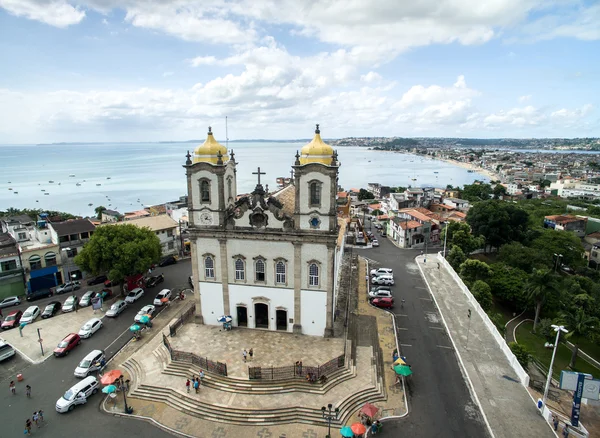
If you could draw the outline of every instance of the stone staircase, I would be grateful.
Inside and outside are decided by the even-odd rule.
[[[331,425],[342,425],[361,406],[366,402],[374,402],[386,399],[385,388],[381,377],[377,375],[376,365],[373,359],[373,351],[365,348],[362,352],[363,366],[369,356],[370,366],[357,370],[356,364],[351,363],[328,376],[328,381],[325,385],[312,384],[301,380],[295,381],[254,381],[230,378],[206,373],[201,391],[212,391],[231,394],[218,399],[224,400],[242,397],[249,401],[248,405],[258,407],[254,409],[239,407],[230,404],[210,402],[204,396],[201,401],[180,390],[143,383],[145,377],[143,366],[133,357],[128,359],[123,365],[130,375],[133,383],[128,396],[140,399],[165,403],[176,410],[210,421],[241,425],[258,424],[270,425],[290,423],[300,423],[322,425],[326,424],[322,417],[320,406],[328,403],[322,401],[322,397],[336,389],[340,393],[348,394],[333,404],[340,409],[340,418]],[[156,360],[162,362],[163,369],[162,374],[183,379],[198,373],[199,368],[187,363],[171,361],[168,351],[162,344],[152,352]],[[263,400],[275,401],[278,394],[299,393],[310,407],[297,405],[280,407],[266,407]],[[355,392],[350,389],[357,377],[357,372],[370,374],[370,386]]]

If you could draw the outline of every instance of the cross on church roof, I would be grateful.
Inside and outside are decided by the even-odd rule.
[[[260,176],[262,175],[266,175],[266,173],[260,171],[260,167],[259,166],[257,172],[254,172],[251,174],[258,175],[258,185],[262,184],[261,183],[260,180]]]

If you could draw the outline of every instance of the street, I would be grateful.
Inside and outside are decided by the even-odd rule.
[[[412,367],[413,375],[406,379],[406,384],[409,411],[408,415],[402,419],[386,422],[379,436],[386,437],[408,436],[413,437],[484,437],[488,436],[479,407],[473,402],[459,366],[458,361],[436,307],[419,272],[415,258],[422,250],[397,249],[387,238],[379,237],[380,247],[370,249],[355,249],[359,255],[369,259],[370,269],[384,267],[393,269],[395,284],[392,288],[395,304],[393,311],[396,316],[401,353]],[[406,300],[403,309],[400,304],[402,299]]]
[[[191,272],[190,260],[184,260],[174,265],[156,269],[156,273],[164,273],[165,277],[164,283],[147,290],[143,297],[127,308],[116,318],[103,318],[104,327],[90,338],[82,340],[82,344],[74,349],[69,356],[58,358],[52,357],[38,365],[33,365],[17,356],[0,363],[0,402],[4,409],[0,410],[0,436],[22,436],[26,419],[35,411],[43,408],[46,425],[38,430],[33,425],[33,433],[39,436],[58,437],[71,437],[108,435],[127,436],[163,437],[166,433],[146,422],[128,420],[103,414],[99,409],[99,405],[104,396],[100,393],[91,397],[87,404],[76,407],[74,411],[64,414],[56,413],[55,406],[57,399],[74,384],[80,380],[73,376],[74,370],[83,357],[93,349],[103,349],[108,360],[133,337],[128,329],[133,323],[133,319],[138,310],[146,304],[151,304],[156,294],[162,289],[185,288],[189,287],[187,279]],[[17,395],[12,395],[8,388],[10,380],[16,381]],[[32,395],[29,400],[25,394],[25,387],[28,383],[32,388]],[[24,382],[17,382],[16,373],[23,373]],[[34,302],[40,307],[51,298]],[[76,293],[80,296],[88,289],[84,287]],[[62,302],[68,296],[61,294]]]

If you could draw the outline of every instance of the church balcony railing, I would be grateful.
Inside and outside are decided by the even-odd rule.
[[[345,355],[343,354],[332,359],[324,364],[315,366],[306,366],[299,362],[293,365],[278,367],[249,367],[249,380],[284,380],[307,379],[311,377],[318,382],[322,377],[326,377],[341,368],[345,367]]]

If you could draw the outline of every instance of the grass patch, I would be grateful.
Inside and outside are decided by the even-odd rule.
[[[546,340],[542,337],[531,332],[533,328],[533,322],[527,321],[519,326],[516,332],[516,338],[519,344],[525,346],[530,353],[547,369],[549,368],[553,349],[549,349],[544,347]],[[587,362],[579,356],[576,362],[576,367],[572,370],[568,368],[571,356],[571,350],[561,343],[558,347],[553,368],[553,377],[558,380],[562,370],[576,371],[591,374],[595,377],[600,376],[600,370]]]
[[[580,349],[590,356],[596,360],[600,362],[600,345],[599,345],[588,339],[582,337],[578,338],[572,337],[569,341],[574,344],[578,344]]]

